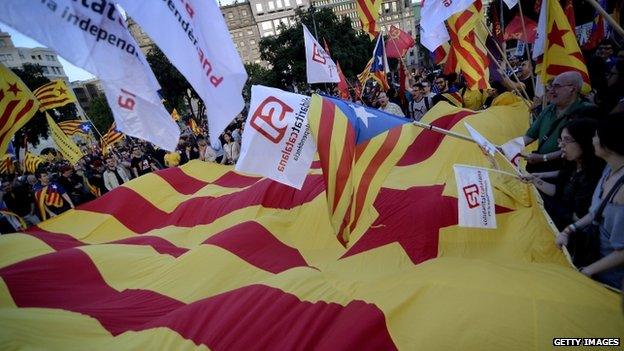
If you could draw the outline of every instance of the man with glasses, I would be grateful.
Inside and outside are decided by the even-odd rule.
[[[521,155],[527,160],[527,172],[541,172],[557,170],[561,165],[561,151],[558,145],[557,138],[560,134],[563,127],[567,122],[577,117],[593,117],[596,111],[596,106],[580,99],[580,91],[584,82],[580,73],[572,71],[562,73],[555,77],[550,87],[549,95],[551,103],[540,114],[530,127],[524,137],[524,144],[528,145],[537,140],[538,148],[534,153]]]

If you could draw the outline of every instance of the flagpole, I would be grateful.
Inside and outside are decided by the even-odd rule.
[[[524,40],[525,50],[530,64],[531,62],[531,54],[529,49],[528,38],[525,25],[525,18],[523,14],[522,5],[521,0],[518,0],[519,12],[520,12],[522,28],[525,41]],[[531,79],[531,83],[534,93],[535,91],[535,76],[534,78],[532,63],[531,65],[530,74]],[[542,0],[545,1],[547,0]]]
[[[620,36],[624,38],[624,30],[606,11],[596,0],[586,0],[589,4],[593,6],[597,12],[599,12],[602,17],[607,20],[612,27],[617,31]]]
[[[514,71],[512,67],[507,58],[505,53],[496,41],[497,40],[493,40],[496,47],[501,55],[503,60],[511,69],[512,74],[517,81],[520,82],[520,80]],[[487,31],[491,38],[495,38],[491,31],[483,21],[482,18],[481,24]],[[490,54],[492,57],[493,55],[489,50],[486,45],[481,39],[476,36],[477,38]],[[521,91],[524,93],[523,95],[528,101],[529,99],[525,89],[521,87]],[[502,69],[497,60],[493,57],[497,65]]]

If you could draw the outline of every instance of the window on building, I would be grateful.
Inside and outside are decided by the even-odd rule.
[[[42,60],[42,56],[41,55],[37,55],[38,60]]]
[[[392,11],[395,12],[397,11],[397,4],[396,2],[392,2]]]
[[[42,70],[44,74],[49,74],[49,70],[47,66],[42,66]]]
[[[240,44],[241,47],[244,47],[245,46],[245,42],[243,41],[241,41]]]
[[[263,12],[263,8],[261,3],[257,3],[255,4],[256,10],[258,13],[262,13]]]
[[[1,40],[0,41],[0,48],[7,46],[6,45],[5,41]]]
[[[25,57],[23,53],[22,52],[18,52],[20,59],[23,59],[21,60],[25,59]]]
[[[282,0],[276,0],[276,5],[278,9],[282,9],[283,8],[283,4]]]
[[[35,55],[31,55],[32,60],[36,60],[36,56]]]
[[[303,3],[302,0],[296,0],[296,4],[300,6],[304,4]]]
[[[384,3],[383,6],[383,11],[384,13],[388,13],[390,10],[390,4],[388,3]]]
[[[275,6],[274,1],[270,1],[266,4],[268,4],[269,11],[271,11],[275,10]]]
[[[256,44],[256,41],[253,39],[252,39],[248,42],[252,45]]]
[[[243,16],[247,16],[247,11],[243,9],[242,11],[241,9],[241,15]]]
[[[229,12],[227,15],[228,19],[233,19],[234,16],[232,12]]]
[[[253,34],[253,30],[249,29],[247,31],[247,35],[252,35]]]
[[[291,7],[291,3],[290,0],[284,0],[284,3],[285,7]]]
[[[261,28],[262,26],[263,31],[271,30],[273,29],[272,24],[270,21],[266,21],[261,23]]]
[[[265,32],[261,35],[264,37],[266,37],[274,35],[274,32],[272,30],[270,31]]]

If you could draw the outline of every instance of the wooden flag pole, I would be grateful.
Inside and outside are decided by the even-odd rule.
[[[620,37],[624,38],[624,29],[617,23],[613,17],[608,14],[604,8],[595,0],[584,0],[588,3],[594,7],[597,12],[599,12],[602,17],[617,31],[620,36]]]
[[[531,54],[529,48],[527,30],[526,32],[525,22],[525,18],[523,14],[522,5],[521,0],[518,0],[519,12],[520,12],[522,28],[525,41],[524,43],[528,61],[531,65],[530,74],[531,79],[531,83],[534,93],[535,91],[535,78],[533,72],[533,67],[531,63]],[[542,0],[545,1],[547,0]]]

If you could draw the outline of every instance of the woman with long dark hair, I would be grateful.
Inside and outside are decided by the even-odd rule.
[[[597,121],[590,119],[578,119],[570,122],[562,129],[559,139],[559,146],[563,152],[562,156],[565,161],[563,168],[559,171],[533,174],[527,178],[541,191],[544,201],[544,205],[546,210],[559,230],[563,229],[567,224],[584,216],[588,213],[589,208],[595,187],[601,176],[604,165],[604,161],[596,156],[592,142],[597,126]],[[547,182],[541,178],[552,178],[555,182]]]
[[[592,261],[580,267],[580,271],[584,274],[606,284],[620,289],[624,278],[624,139],[622,135],[624,131],[624,114],[611,116],[600,122],[593,140],[596,155],[605,160],[607,164],[605,168],[593,195],[590,210],[588,214],[566,227],[557,237],[556,242],[558,246],[568,245],[570,238],[584,234],[587,239],[587,249],[591,249],[593,240],[595,240],[595,256]]]

